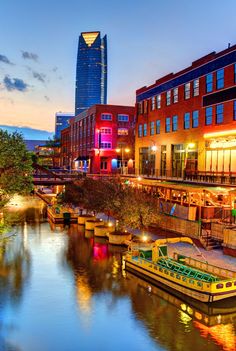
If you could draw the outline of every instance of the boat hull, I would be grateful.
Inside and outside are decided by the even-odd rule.
[[[231,297],[236,296],[236,290],[230,292],[214,293],[211,292],[185,286],[170,279],[170,277],[167,278],[160,274],[158,270],[154,271],[148,267],[153,265],[146,265],[144,266],[133,260],[129,258],[125,258],[125,268],[135,274],[147,280],[156,285],[161,285],[166,288],[170,288],[177,291],[182,294],[190,297],[199,301],[206,303],[217,301],[227,298]]]

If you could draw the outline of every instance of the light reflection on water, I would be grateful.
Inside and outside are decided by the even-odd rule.
[[[209,311],[206,305],[196,303],[190,306],[186,299],[178,298],[122,270],[122,253],[125,249],[108,245],[104,239],[96,238],[89,232],[84,232],[75,225],[68,228],[47,223],[42,219],[45,212],[41,202],[36,201],[31,204],[29,200],[29,207],[25,206],[20,215],[18,227],[18,234],[3,246],[0,253],[0,350],[25,351],[35,351],[116,350],[124,349],[135,350],[171,350],[192,350],[193,345],[196,350],[216,350],[235,351],[236,306]]]

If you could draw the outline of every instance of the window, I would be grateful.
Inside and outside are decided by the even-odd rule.
[[[160,134],[160,120],[156,120],[156,134]],[[235,100],[235,102],[236,102],[236,101]],[[236,104],[235,105],[236,107]]]
[[[173,89],[173,103],[177,103],[178,101],[178,87],[177,87]]]
[[[199,94],[199,79],[195,79],[193,82],[193,96],[198,96]]]
[[[103,149],[111,149],[111,142],[101,142],[100,144],[100,148]]]
[[[138,105],[138,112],[139,116],[141,114],[143,114],[143,102],[139,102]]]
[[[178,127],[178,117],[176,114],[174,117],[173,115],[172,122],[172,131],[177,131]]]
[[[143,128],[143,136],[147,136],[147,123],[144,123]]]
[[[100,169],[103,170],[107,170],[107,161],[102,160],[100,163]]]
[[[184,85],[184,89],[185,99],[189,99],[190,97],[190,83],[191,82],[187,83]]]
[[[139,124],[138,129],[138,137],[142,137],[143,135],[143,130],[142,132],[143,127],[142,129],[142,124]]]
[[[153,120],[151,123],[150,121],[150,135],[154,135],[155,133],[155,124]]]
[[[216,74],[216,88],[218,89],[222,89],[224,86],[224,69],[221,69],[217,71]]]
[[[213,111],[212,107],[207,107],[205,113],[205,124],[207,125],[211,125],[212,123],[212,112],[213,114],[212,110]]]
[[[184,116],[184,129],[190,129],[190,113],[188,112],[189,113],[185,113]]]
[[[155,96],[151,98],[151,110],[155,110],[155,99],[156,101],[155,97]]]
[[[166,105],[170,105],[171,103],[171,90],[168,90],[166,93]]]
[[[166,119],[166,130],[165,128],[166,133],[170,132],[171,130],[171,119],[172,118],[168,117]]]
[[[128,129],[126,128],[118,128],[117,133],[119,135],[128,135]]]
[[[161,94],[158,94],[156,97],[156,101],[157,109],[160,109],[161,107]]]
[[[110,120],[111,122],[112,118],[112,115],[108,113],[105,113],[101,114],[101,120]]]
[[[127,115],[122,114],[118,114],[118,121],[121,122],[128,122],[129,120],[129,116]]]
[[[101,128],[100,131],[101,134],[112,134],[112,129],[110,128]]]
[[[207,74],[206,79],[206,93],[212,92],[213,90],[213,74],[211,73],[209,74]]]
[[[234,101],[233,110],[234,108],[233,115],[233,119],[236,120],[236,100]]]
[[[196,110],[194,112],[193,110],[192,117],[192,126],[193,128],[197,128],[199,125],[199,112],[200,111]]]
[[[220,124],[223,123],[223,108],[224,108],[223,104],[220,104],[216,106],[216,124]]]
[[[144,100],[144,114],[148,113],[148,100]]]

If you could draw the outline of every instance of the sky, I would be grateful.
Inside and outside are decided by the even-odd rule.
[[[0,0],[0,21],[1,25],[0,40],[0,125],[27,127],[53,132],[55,125],[55,113],[59,111],[74,112],[74,106],[76,61],[78,38],[81,31],[101,31],[102,35],[107,34],[108,40],[108,104],[133,105],[135,101],[135,91],[143,86],[152,84],[157,79],[171,72],[176,72],[190,65],[195,60],[213,51],[220,51],[226,48],[229,43],[236,44],[236,0],[230,0],[118,0],[59,0]]]

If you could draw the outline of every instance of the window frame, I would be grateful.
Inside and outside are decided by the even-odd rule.
[[[222,124],[224,121],[224,104],[217,104],[215,110],[215,114],[216,118],[215,120],[216,124]],[[223,109],[220,111],[219,113],[219,109]]]
[[[208,106],[207,108],[206,106],[205,113],[205,125],[212,125],[213,119],[213,108],[212,106]],[[211,111],[211,114],[208,114],[208,111]],[[210,119],[210,124],[208,121],[209,117]]]
[[[166,133],[170,133],[171,131],[171,117],[166,117],[165,122],[165,131]]]
[[[190,112],[185,112],[184,115],[184,128],[185,130],[190,129]]]
[[[198,128],[199,126],[199,110],[194,110],[192,113],[192,128]],[[197,119],[195,116],[196,112],[197,114]],[[197,121],[197,125],[195,125],[195,121]]]
[[[174,115],[172,118],[172,131],[174,132],[178,130],[178,115]]]
[[[101,113],[101,120],[106,121],[112,121],[112,117],[113,117],[111,113]],[[110,116],[110,118],[103,118],[106,116]]]
[[[189,83],[185,83],[184,86],[184,96],[185,100],[187,100],[191,98],[191,82],[187,82]]]
[[[224,68],[222,68],[216,71],[216,89],[219,90],[224,88]]]

